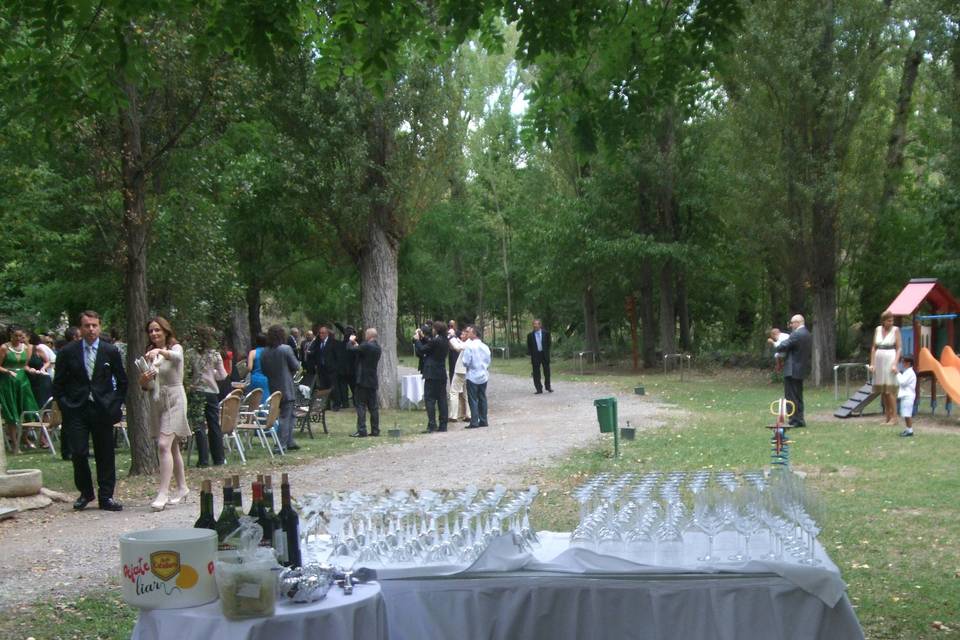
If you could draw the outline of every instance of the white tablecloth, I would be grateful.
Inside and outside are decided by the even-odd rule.
[[[384,640],[388,639],[386,611],[380,586],[374,583],[355,586],[353,595],[345,596],[340,588],[333,586],[324,600],[309,604],[278,604],[274,617],[229,622],[223,616],[219,601],[194,608],[141,611],[132,636],[132,640],[292,640],[304,638],[355,639],[360,640]]]
[[[383,581],[391,640],[413,640],[455,638],[464,640],[565,639],[721,640],[862,640],[863,634],[846,596],[833,608],[779,576],[629,575],[600,577],[588,575],[490,575],[474,577],[415,578]]]
[[[420,374],[412,375],[402,376],[401,381],[401,406],[411,408],[417,407],[423,398],[424,390],[424,381]]]
[[[702,563],[695,558],[703,553],[707,541],[689,533],[673,567],[660,565],[640,554],[630,559],[569,546],[569,533],[540,532],[541,543],[532,553],[519,550],[508,536],[496,539],[478,561],[468,568],[456,565],[379,569],[392,640],[456,637],[486,639],[536,638],[751,639],[863,639],[863,634],[850,603],[838,570],[819,544],[816,553],[822,564],[814,568],[792,562]],[[713,550],[725,558],[736,549],[736,535],[721,534]],[[750,547],[756,556],[765,552],[765,540],[757,540]]]

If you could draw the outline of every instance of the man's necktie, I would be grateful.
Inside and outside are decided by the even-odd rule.
[[[85,359],[87,372],[90,379],[92,379],[95,364],[96,352],[92,345],[85,348],[86,352],[86,357]]]

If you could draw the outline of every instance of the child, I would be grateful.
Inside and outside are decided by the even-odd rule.
[[[779,328],[774,327],[769,330],[768,335],[768,342],[774,349],[787,339],[789,335],[781,332]],[[783,361],[784,353],[774,352],[775,364],[775,371],[780,372],[783,367]]]
[[[898,399],[900,406],[900,413],[903,417],[906,425],[906,429],[900,433],[900,437],[913,437],[912,418],[916,396],[916,384],[917,380],[916,375],[912,367],[913,363],[913,358],[909,356],[903,356],[902,361],[904,365],[903,371],[897,374],[897,379],[899,387],[898,392]]]

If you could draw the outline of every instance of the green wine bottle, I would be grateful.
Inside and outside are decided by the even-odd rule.
[[[201,510],[200,515],[195,523],[194,527],[216,530],[216,519],[213,512],[214,503],[213,498],[211,481],[208,479],[202,481],[200,497]]]

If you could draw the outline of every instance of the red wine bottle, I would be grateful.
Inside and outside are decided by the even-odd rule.
[[[299,536],[299,518],[296,512],[292,507],[288,474],[282,473],[281,496],[282,506],[279,515],[283,531],[284,545],[283,556],[280,561],[284,566],[295,567],[302,567],[302,561]]]

